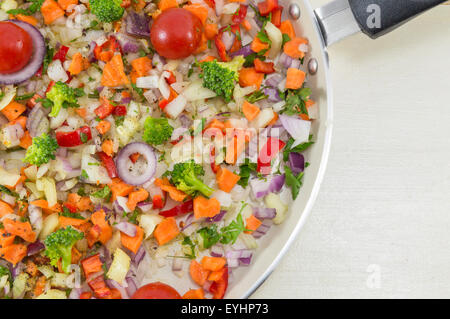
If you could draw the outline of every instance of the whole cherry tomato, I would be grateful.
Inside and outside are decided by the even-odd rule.
[[[134,294],[130,299],[181,299],[180,295],[175,289],[170,286],[160,282],[154,282],[156,283],[151,283],[141,287]]]
[[[202,38],[203,28],[201,20],[188,10],[181,8],[171,8],[161,13],[154,22],[151,28],[151,41],[153,46],[159,55],[171,59],[182,59],[194,53],[199,46]]]
[[[22,28],[11,22],[0,22],[0,32],[1,36],[0,47],[0,74],[7,74],[14,73],[24,68],[31,58],[33,51],[33,44],[30,35]]]

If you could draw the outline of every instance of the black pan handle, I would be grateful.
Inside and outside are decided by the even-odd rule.
[[[376,38],[384,34],[389,32],[404,23],[425,11],[446,1],[447,0],[348,0],[354,16],[362,31],[372,38]]]

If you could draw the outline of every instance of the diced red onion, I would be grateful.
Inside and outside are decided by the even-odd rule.
[[[121,214],[124,212],[130,212],[130,211],[126,204],[127,200],[127,198],[126,197],[118,196],[117,197],[113,204],[113,207],[116,213]]]
[[[251,256],[252,255],[252,251],[247,249],[241,249],[239,250],[231,250],[227,251],[225,255],[227,259],[229,258],[233,259],[238,258],[247,258]]]
[[[1,199],[5,202],[13,206],[14,205],[16,200],[15,197],[5,193],[1,193]]]
[[[239,259],[237,258],[227,258],[227,266],[230,268],[235,268],[239,266]]]
[[[265,80],[265,84],[268,86],[275,88],[277,88],[278,84],[281,82],[283,78],[280,74],[276,73],[277,74],[272,75]]]
[[[213,222],[217,222],[221,221],[224,216],[225,215],[227,211],[225,210],[221,210],[219,214],[218,214],[213,217],[207,218],[206,217],[205,222],[209,222],[209,223]]]
[[[181,114],[179,118],[180,121],[182,126],[185,128],[188,128],[191,124],[192,126],[192,119],[190,118],[185,114]]]
[[[82,291],[82,289],[80,288],[75,288],[73,289],[72,289],[68,297],[68,299],[79,299],[81,295]]]
[[[118,289],[121,295],[122,299],[129,299],[129,296],[126,289],[124,287],[114,280],[110,279],[106,280],[107,285],[113,288],[114,288]]]
[[[137,232],[137,229],[135,225],[127,222],[121,222],[116,225],[115,224],[115,228],[127,235],[131,237],[135,237]]]
[[[121,104],[129,104],[131,102],[132,98],[130,97],[123,97],[121,100]]]
[[[241,56],[246,57],[251,54],[255,52],[251,50],[251,44],[248,44],[240,49],[229,54],[230,57]]]
[[[144,37],[150,37],[150,31],[149,22],[148,18],[144,15],[141,15],[135,12],[131,11],[130,11],[125,19],[125,23],[126,25],[125,29],[126,33],[133,36]]]
[[[147,90],[144,94],[144,96],[149,103],[152,104],[157,103],[159,100],[161,96],[159,89],[150,89],[152,90]]]
[[[171,136],[171,140],[174,141],[178,140],[182,135],[188,131],[188,129],[184,127],[178,127],[173,131]]]
[[[156,53],[155,53],[152,59],[152,63],[154,67],[156,67],[157,70],[162,71],[163,69],[163,67],[166,63],[166,61],[164,57],[162,57]]]
[[[293,174],[297,175],[302,172],[304,171],[305,165],[305,161],[304,157],[301,153],[297,153],[291,152],[289,155],[289,166],[291,169]]]
[[[141,245],[141,246],[134,257],[133,262],[138,266],[145,256],[146,252],[145,248]]]
[[[293,68],[298,69],[301,65],[301,61],[297,59],[293,59],[291,64],[289,68]]]
[[[258,218],[261,219],[272,219],[276,217],[276,209],[274,208],[269,208],[253,207],[253,215]]]
[[[126,183],[134,186],[141,185],[148,181],[154,176],[156,169],[156,157],[153,151],[152,147],[145,143],[139,142],[135,142],[127,145],[118,153],[116,160],[116,165],[119,177]],[[144,157],[147,162],[146,166],[144,171],[136,174],[130,171],[130,162],[131,164],[130,155],[138,153]]]
[[[136,205],[144,212],[148,212],[149,211],[153,208],[153,204],[150,202],[140,202]]]
[[[269,219],[267,219],[263,221],[263,222],[252,234],[254,238],[259,238],[266,234],[270,228],[272,224],[272,221]]]
[[[239,264],[245,266],[251,265],[250,264],[252,259],[252,255],[248,256],[250,257],[240,258],[239,259]]]
[[[280,56],[278,62],[286,68],[290,68],[294,60],[294,59],[289,56],[283,52]]]
[[[136,40],[136,39],[124,34],[120,33],[116,37],[119,43],[122,48],[124,53],[134,53],[138,52],[140,45]]]
[[[184,227],[180,230],[183,231],[192,225],[194,218],[194,214],[192,213],[188,215],[187,216],[184,222]]]
[[[250,185],[255,198],[260,198],[265,196],[270,193],[275,193],[279,192],[282,188],[284,184],[285,176],[283,175],[275,175],[268,177],[264,180],[256,178],[250,180]]]
[[[22,262],[18,262],[20,263],[16,263],[18,264],[12,268],[11,273],[12,277],[14,278],[20,274],[25,268],[25,266]]]
[[[284,115],[280,115],[279,119],[284,127],[288,132],[295,140],[295,142],[292,147],[308,141],[310,133],[311,126],[311,122],[303,120],[297,117],[293,117]]]
[[[177,272],[182,270],[183,262],[184,261],[180,258],[174,257],[172,263],[172,271]]]
[[[126,279],[128,287],[126,289],[128,296],[133,296],[136,291],[138,288],[136,283],[133,277],[127,277]]]
[[[268,96],[268,100],[271,102],[278,102],[282,100],[279,94],[278,90],[272,87],[267,87],[263,89],[264,94]]]
[[[35,241],[37,242],[32,243],[27,246],[27,256],[31,256],[36,254],[40,252],[45,249],[45,245],[41,242],[39,241]]]
[[[4,127],[4,135],[6,135],[7,139],[13,144],[18,143],[23,136],[24,135],[24,131],[20,124],[17,123],[13,125],[8,125]]]
[[[225,31],[222,35],[222,41],[225,47],[226,51],[229,51],[233,45],[235,40],[236,36],[233,32],[229,31]]]
[[[215,245],[211,247],[211,256],[216,257],[222,257],[224,253],[223,249],[224,248],[219,245]]]

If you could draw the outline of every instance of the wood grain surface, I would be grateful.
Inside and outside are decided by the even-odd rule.
[[[310,218],[294,244],[277,269],[252,297],[261,298],[405,298],[450,297],[450,41],[450,6],[442,5],[410,22],[394,32],[374,41],[362,35],[356,35],[333,46],[329,50],[334,87],[335,109],[334,132],[329,164],[322,188]],[[327,0],[312,0],[313,8],[325,4]]]

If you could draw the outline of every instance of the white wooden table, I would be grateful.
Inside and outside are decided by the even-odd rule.
[[[277,269],[252,297],[257,298],[405,298],[450,297],[450,45],[450,5],[444,5],[429,12],[392,33],[375,41],[359,34],[329,48],[335,95],[334,135],[327,173],[311,216],[296,241]],[[328,0],[311,0],[314,8],[324,4]]]

